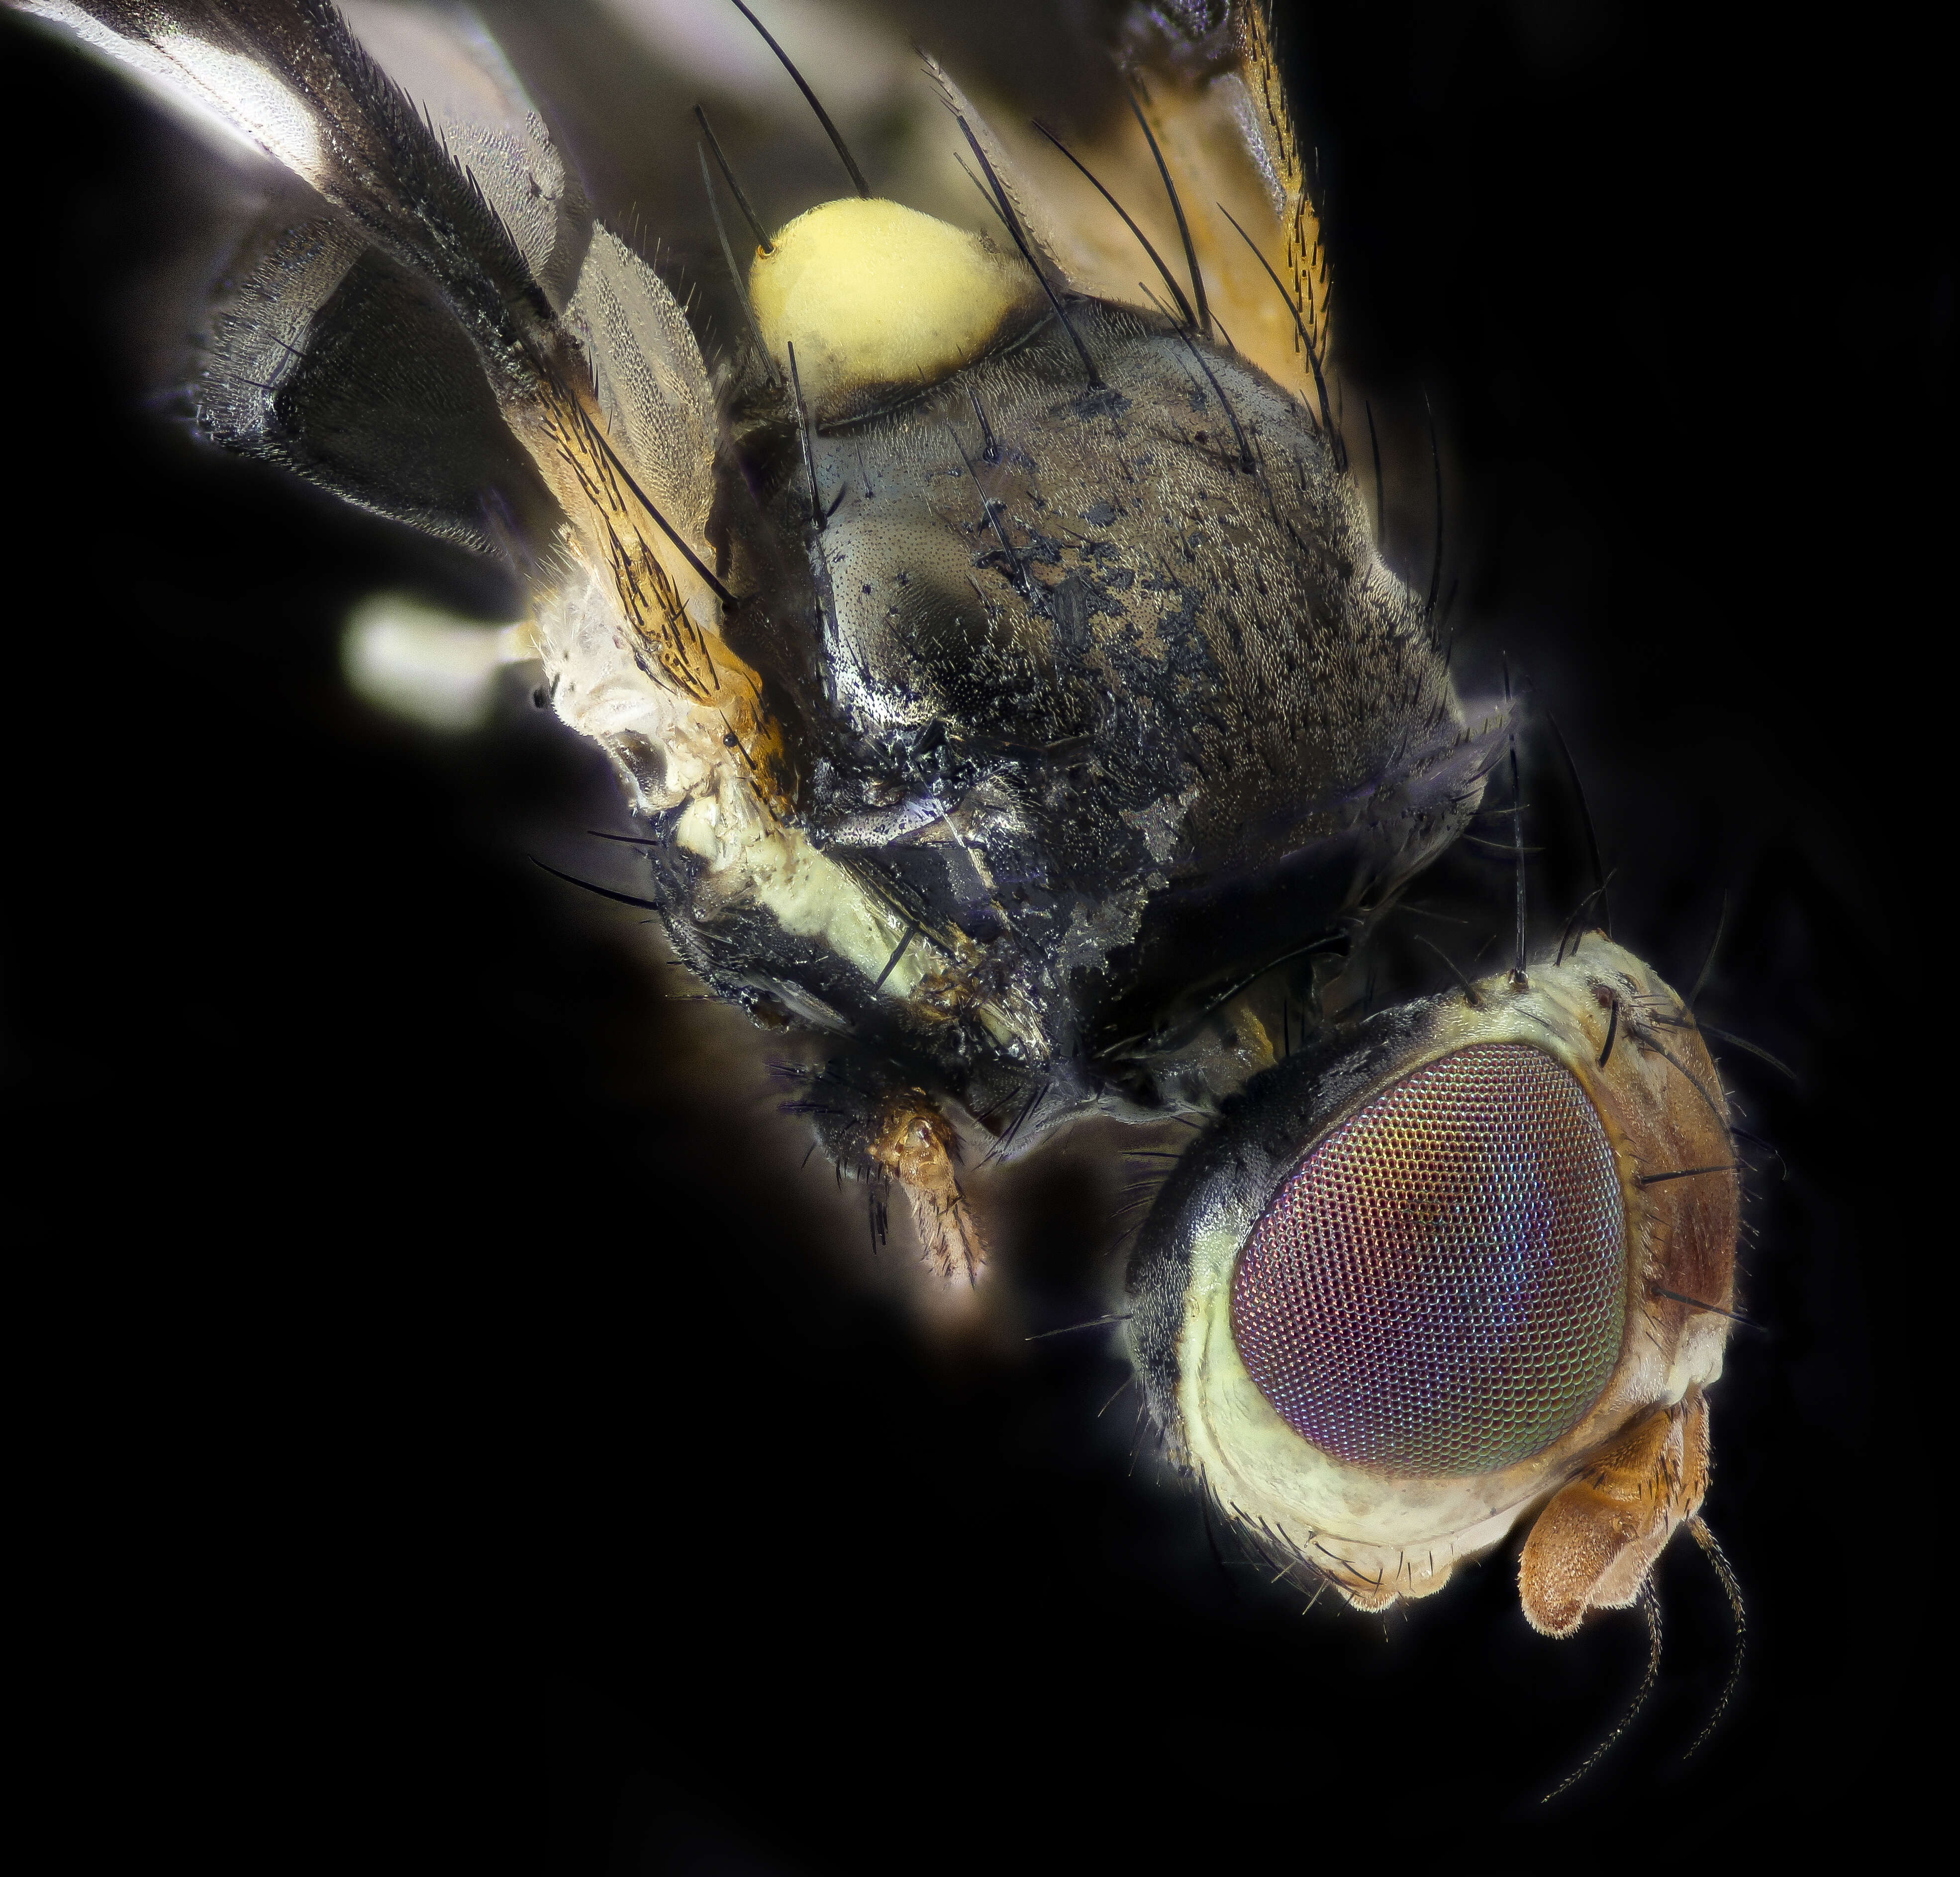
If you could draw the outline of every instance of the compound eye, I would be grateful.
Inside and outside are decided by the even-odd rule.
[[[1621,1353],[1626,1312],[1626,1220],[1614,1156],[1598,1112],[1573,1075],[1544,1052],[1519,1043],[1491,1043],[1458,1049],[1395,1082],[1328,1132],[1288,1176],[1246,1241],[1231,1285],[1231,1332],[1248,1374],[1293,1431],[1340,1462],[1408,1477],[1477,1476],[1540,1452],[1572,1429],[1606,1386]]]

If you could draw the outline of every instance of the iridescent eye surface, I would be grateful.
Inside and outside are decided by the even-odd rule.
[[[1522,1044],[1493,1043],[1457,1050],[1398,1080],[1335,1128],[1288,1177],[1250,1234],[1233,1281],[1233,1336],[1253,1382],[1295,1433],[1341,1461],[1412,1476],[1480,1475],[1537,1453],[1570,1429],[1605,1386],[1621,1347],[1625,1315],[1624,1216],[1613,1156],[1599,1116],[1574,1077],[1547,1055]]]

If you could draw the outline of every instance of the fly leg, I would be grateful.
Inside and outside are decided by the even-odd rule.
[[[985,1259],[985,1243],[959,1179],[959,1137],[934,1098],[922,1086],[893,1080],[865,1063],[839,1058],[809,1077],[808,1093],[787,1104],[788,1109],[810,1117],[822,1146],[842,1175],[864,1182],[870,1189],[873,1238],[883,1239],[886,1198],[895,1183],[908,1202],[921,1251],[937,1274],[950,1280],[963,1272],[971,1283]]]

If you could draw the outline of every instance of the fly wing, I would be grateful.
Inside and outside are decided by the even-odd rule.
[[[65,24],[205,116],[218,119],[283,164],[343,212],[310,215],[296,227],[277,220],[246,243],[212,317],[198,403],[201,423],[221,445],[289,468],[357,504],[480,550],[516,535],[541,544],[561,525],[556,505],[505,422],[485,367],[485,340],[507,360],[543,308],[568,298],[590,239],[591,218],[536,112],[495,46],[466,17],[367,0],[352,11],[369,40],[358,43],[331,7],[234,0],[30,0],[27,10]]]
[[[671,525],[705,560],[710,554],[706,530],[714,491],[715,406],[697,340],[679,304],[650,267],[609,231],[597,227],[566,315],[588,361],[607,434],[640,484]]]
[[[540,271],[494,205],[490,191],[450,157],[434,126],[356,39],[331,0],[27,0],[24,10],[71,27],[82,38],[242,134],[315,189],[376,247],[434,282],[494,372],[520,382],[533,373],[527,358],[550,323],[552,307]]]
[[[1123,13],[1117,36],[1116,61],[1158,145],[1154,152],[1134,112],[1114,90],[1101,110],[1102,129],[1070,148],[1093,182],[1066,157],[1023,135],[1013,142],[1050,207],[1050,238],[1069,278],[1083,289],[1129,304],[1150,300],[1181,317],[1199,300],[1190,275],[1194,258],[1217,334],[1281,383],[1317,402],[1316,364],[1324,374],[1327,361],[1328,272],[1299,138],[1287,109],[1267,0],[1233,0],[1230,5],[1138,0]],[[1122,207],[1135,231],[1112,208],[1097,185]]]
[[[948,111],[970,132],[1039,263],[1057,285],[1075,285],[1064,243],[1057,232],[1045,196],[1038,193],[993,126],[961,91],[934,57],[928,52],[921,54],[924,70]],[[991,205],[991,191],[985,186],[985,177],[974,177]]]
[[[449,157],[469,175],[511,237],[552,307],[562,310],[576,284],[593,224],[584,189],[555,148],[544,120],[495,43],[469,12],[384,0],[344,0],[340,9],[364,47],[431,122]]]
[[[197,405],[199,425],[220,446],[278,465],[359,506],[480,552],[549,539],[561,522],[556,504],[501,417],[479,360],[450,310],[427,280],[365,242],[346,220],[329,214],[287,227],[284,218],[243,250],[232,288],[213,309]]]
[[[1310,393],[1326,365],[1329,278],[1300,143],[1287,107],[1274,44],[1270,0],[1234,0],[1223,20],[1204,32],[1189,18],[1211,9],[1140,3],[1127,16],[1124,46],[1173,181],[1182,196],[1194,249],[1214,314],[1238,350],[1281,383]]]
[[[473,459],[484,495],[535,513],[536,486],[501,472],[510,460],[461,369],[458,335],[496,413],[557,507],[530,542],[534,564],[549,566],[554,618],[578,594],[579,643],[590,640],[611,692],[646,688],[635,727],[664,751],[670,783],[682,794],[717,788],[740,750],[742,796],[779,800],[780,735],[760,702],[760,682],[721,637],[721,587],[705,535],[718,436],[707,374],[682,311],[653,272],[594,224],[509,69],[463,26],[421,8],[361,7],[380,52],[364,46],[330,0],[27,0],[26,10],[56,21],[247,137],[310,184],[339,217],[272,247],[224,319],[207,410],[227,441],[286,460],[365,504],[464,537],[488,526],[457,514],[457,469]],[[590,695],[596,670],[560,690],[561,710]]]

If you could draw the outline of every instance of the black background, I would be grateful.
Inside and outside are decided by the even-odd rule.
[[[1680,982],[1698,969],[1726,892],[1731,916],[1705,1010],[1793,1062],[1797,1086],[1731,1057],[1766,1157],[1743,1295],[1765,1330],[1739,1336],[1714,1399],[1715,1524],[1750,1596],[1752,1656],[1738,1706],[1694,1764],[1678,1764],[1722,1681],[1726,1613],[1688,1547],[1666,1558],[1667,1678],[1637,1735],[1578,1793],[1535,1802],[1607,1726],[1637,1678],[1643,1640],[1628,1618],[1554,1646],[1526,1630],[1507,1554],[1387,1623],[1317,1610],[1212,1560],[1195,1510],[1155,1469],[1101,1340],[921,1332],[900,1283],[854,1284],[818,1170],[789,1178],[738,1125],[768,1090],[714,1093],[718,1038],[634,959],[637,928],[532,869],[608,811],[603,775],[513,692],[496,733],[441,743],[376,719],[340,684],[336,632],[351,602],[387,584],[495,612],[497,587],[398,530],[201,450],[151,399],[138,333],[186,227],[187,142],[52,38],[0,24],[0,136],[11,180],[6,346],[13,701],[6,727],[5,1121],[33,1594],[21,1618],[52,1669],[33,1700],[62,1830],[77,1850],[120,1830],[273,1869],[348,1860],[438,1870],[496,1855],[565,1873],[1125,1869],[1446,1853],[1470,1869],[1707,1854],[1910,1808],[1914,1726],[1887,1697],[1927,1537],[1882,1460],[1912,1443],[1895,1392],[1898,1247],[1883,1199],[1913,1176],[1889,1132],[1908,1079],[1881,1051],[1910,1033],[1888,935],[1926,902],[1886,843],[1928,803],[1904,768],[1926,727],[1936,622],[1910,568],[1928,558],[1952,278],[1941,224],[1911,190],[1919,46],[1744,30],[1698,8],[1328,5],[1290,14],[1301,107],[1322,150],[1349,411],[1370,387],[1390,457],[1390,552],[1427,574],[1425,391],[1444,439],[1465,681],[1488,688],[1508,652],[1570,739],[1616,875],[1619,934]],[[1112,1245],[1096,1168],[1065,1153],[1026,1178],[1013,1326],[1048,1327],[1108,1306]]]

